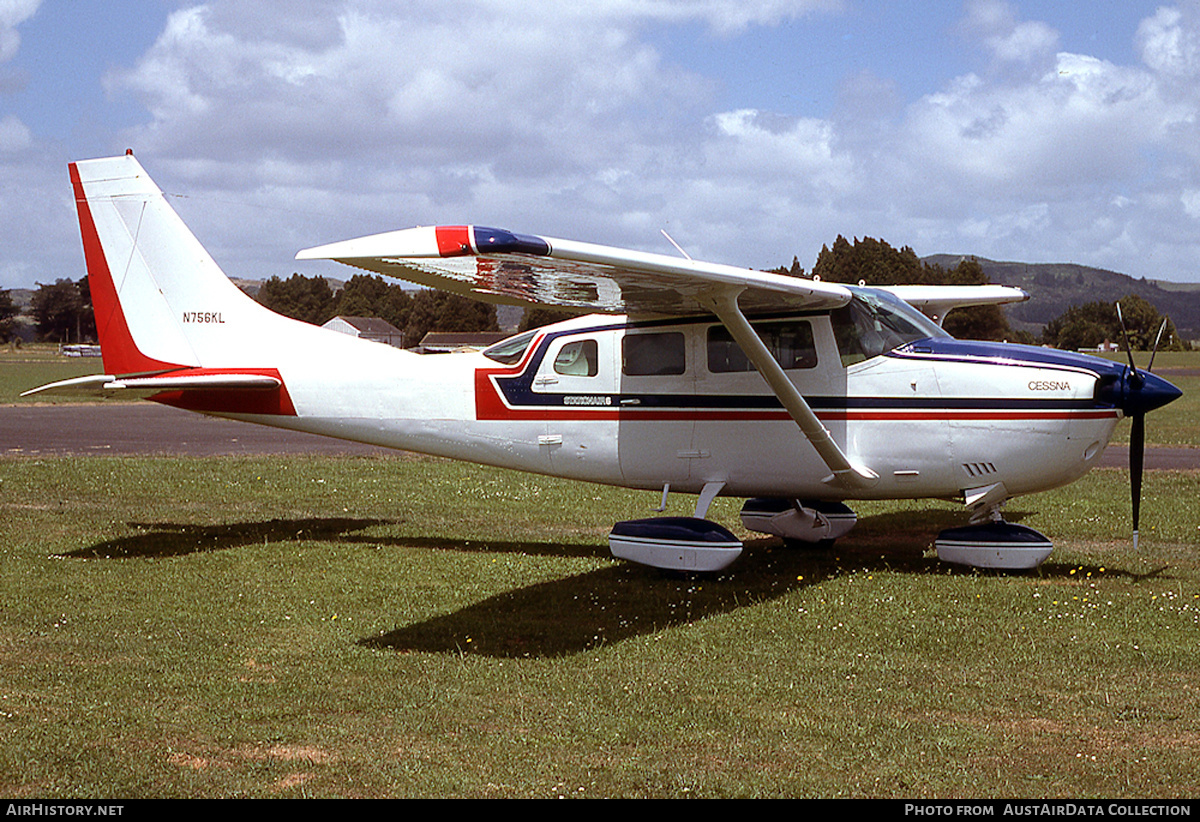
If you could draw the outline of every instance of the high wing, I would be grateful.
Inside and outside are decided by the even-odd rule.
[[[549,306],[589,313],[682,316],[712,314],[703,299],[708,292],[737,289],[742,310],[821,310],[844,306],[852,296],[844,286],[737,267],[586,243],[521,234],[478,226],[441,226],[413,228],[373,235],[303,250],[296,255],[297,260],[326,259],[492,303]]]
[[[997,305],[1024,301],[1029,299],[1029,294],[1018,288],[999,285],[901,285],[879,287],[913,306],[941,325],[949,312],[954,308],[985,305]]]

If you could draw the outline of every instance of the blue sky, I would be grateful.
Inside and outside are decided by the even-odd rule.
[[[346,278],[350,272],[331,264],[292,261],[299,248],[410,225],[466,222],[670,253],[658,230],[665,229],[696,258],[759,267],[812,262],[838,235],[878,237],[921,254],[949,253],[1034,262],[1079,262],[1152,278],[1200,282],[1200,3],[956,1],[898,3],[845,0],[612,0],[560,5],[528,0],[372,0],[180,3],[167,1],[0,0],[0,289],[84,275],[65,165],[71,160],[133,150],[229,275],[259,279],[298,272]]]

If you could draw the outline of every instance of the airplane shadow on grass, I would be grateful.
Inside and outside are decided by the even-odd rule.
[[[361,646],[404,652],[467,653],[504,658],[567,656],[775,599],[834,578],[857,572],[895,572],[920,575],[988,573],[942,563],[926,553],[940,530],[962,524],[962,512],[934,510],[864,517],[854,531],[831,548],[789,548],[772,538],[749,540],[741,557],[725,573],[687,575],[620,561],[590,572],[510,590],[455,611],[359,640]],[[213,525],[162,523],[130,523],[138,532],[58,555],[65,558],[114,559],[177,556],[294,540],[330,541],[345,544],[387,544],[429,550],[459,552],[516,553],[539,556],[608,558],[607,545],[450,539],[431,537],[376,537],[356,533],[373,526],[395,524],[385,520],[361,518],[305,518]],[[1067,577],[1080,566],[1045,563],[1036,573],[1043,577]],[[1027,514],[1011,511],[1006,518],[1017,522]]]
[[[962,512],[930,511],[918,513],[886,514],[863,519],[858,530],[828,549],[783,547],[777,539],[749,540],[741,557],[724,574],[692,575],[668,572],[623,562],[598,570],[502,593],[454,612],[404,626],[359,641],[362,646],[405,652],[472,654],[503,658],[568,656],[782,597],[791,592],[854,572],[892,572],[941,575],[991,573],[945,564],[925,554],[940,530],[962,524]],[[1074,566],[1044,565],[1035,574],[1067,577]],[[582,546],[590,556],[608,556],[603,546]],[[483,540],[478,545],[485,550],[504,550]],[[540,546],[514,545],[512,550],[540,550]],[[1006,518],[1015,521],[1027,515],[1013,512]],[[447,547],[430,539],[430,547]]]
[[[194,553],[228,549],[268,542],[300,540],[335,540],[346,534],[382,524],[384,520],[341,518],[304,518],[212,525],[161,523],[128,523],[129,527],[135,528],[138,532],[58,555],[65,558],[102,558],[113,559],[181,556]]]

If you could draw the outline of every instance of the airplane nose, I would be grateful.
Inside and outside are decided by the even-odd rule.
[[[1099,398],[1109,402],[1121,409],[1126,417],[1139,416],[1168,404],[1181,396],[1183,392],[1168,381],[1147,371],[1130,369],[1126,366],[1121,375],[1099,389]]]
[[[1166,405],[1182,395],[1182,391],[1170,382],[1154,374],[1139,370],[1135,372],[1128,369],[1122,380],[1128,385],[1125,402],[1121,407],[1127,416],[1143,414]]]

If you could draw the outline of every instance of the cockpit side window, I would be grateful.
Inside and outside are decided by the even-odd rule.
[[[592,377],[598,375],[598,346],[596,340],[589,339],[568,342],[560,349],[554,360],[554,371],[560,375]]]
[[[831,312],[831,323],[843,366],[848,366],[865,360],[883,353],[883,342],[871,319],[861,306],[852,301],[845,306]]]
[[[489,358],[506,365],[514,365],[520,362],[526,351],[537,333],[536,329],[504,340],[486,349],[482,353]]]

